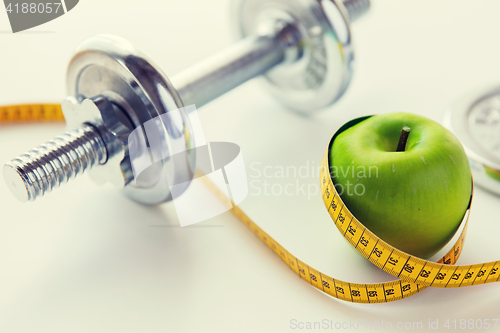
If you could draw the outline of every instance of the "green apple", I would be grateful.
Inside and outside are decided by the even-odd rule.
[[[471,172],[468,159],[460,142],[453,134],[441,125],[425,117],[406,113],[389,113],[370,117],[341,132],[334,140],[330,150],[330,172],[336,188],[347,207],[355,217],[369,229],[386,242],[403,251],[422,258],[427,258],[438,252],[453,236],[459,227],[470,201],[472,186]]]

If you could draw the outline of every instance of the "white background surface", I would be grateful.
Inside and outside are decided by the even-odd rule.
[[[441,328],[446,319],[499,319],[500,285],[496,284],[449,290],[429,289],[413,297],[393,303],[376,305],[355,305],[330,298],[303,282],[230,213],[187,228],[180,228],[172,203],[150,208],[130,202],[110,185],[98,187],[84,176],[35,203],[19,204],[10,194],[3,182],[0,186],[0,332],[290,332],[292,318],[302,322],[328,320],[347,322],[362,319],[374,322],[422,322],[425,329],[430,321],[438,320]],[[330,136],[342,123],[357,116],[392,111],[414,112],[439,121],[446,106],[466,91],[500,80],[498,35],[500,31],[499,1],[426,1],[374,0],[370,14],[352,26],[358,62],[354,79],[342,101],[308,120],[289,112],[260,89],[258,82],[251,82],[201,109],[200,115],[208,141],[233,141],[241,146],[251,181],[256,179],[250,165],[258,161],[262,166],[319,165]],[[102,32],[124,36],[149,55],[170,75],[230,44],[228,0],[140,1],[108,1],[84,0],[67,15],[23,33],[11,34],[5,12],[0,9],[0,103],[59,101],[65,96],[64,82],[66,66],[76,45],[83,39]],[[307,263],[329,275],[353,282],[386,282],[392,278],[367,262],[342,239],[323,208],[320,196],[257,196],[253,189],[241,207],[288,250]],[[499,260],[499,199],[477,188],[467,241],[459,264]],[[0,161],[6,161],[62,131],[62,124],[0,125]],[[295,179],[268,179],[269,184],[295,183]],[[316,176],[310,175],[299,184],[319,184]]]

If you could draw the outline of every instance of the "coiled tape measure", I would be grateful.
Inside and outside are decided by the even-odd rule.
[[[323,201],[330,216],[339,230],[347,241],[367,259],[376,266],[399,279],[394,281],[374,284],[351,283],[333,278],[311,267],[294,256],[264,231],[238,207],[233,204],[231,212],[244,224],[297,274],[305,281],[314,287],[335,298],[354,303],[382,303],[394,301],[409,297],[429,287],[450,288],[463,287],[500,281],[500,261],[467,265],[455,265],[463,249],[470,213],[470,204],[462,222],[464,228],[454,246],[437,263],[421,259],[403,252],[386,243],[371,232],[349,212],[336,190],[328,172],[329,166],[328,154],[332,139],[321,164],[320,180]],[[0,107],[0,123],[11,122],[64,120],[60,104],[26,104]],[[206,185],[224,202],[228,201],[224,194],[212,183],[207,180]]]

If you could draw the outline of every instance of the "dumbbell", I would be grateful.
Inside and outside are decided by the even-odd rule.
[[[240,40],[232,46],[173,77],[171,82],[156,65],[124,39],[112,36],[98,36],[87,39],[79,46],[68,67],[67,78],[68,97],[61,105],[69,131],[12,160],[4,166],[4,178],[11,192],[21,201],[32,201],[87,170],[93,180],[99,183],[108,181],[122,189],[129,198],[144,204],[156,204],[173,199],[168,186],[157,186],[158,175],[167,174],[172,182],[188,186],[196,167],[196,154],[193,150],[193,130],[185,106],[194,105],[198,108],[254,77],[262,75],[265,88],[286,105],[302,113],[309,113],[335,102],[347,88],[353,72],[353,52],[351,42],[350,22],[369,10],[370,0],[241,0],[234,3],[232,17],[237,18],[234,26]],[[129,137],[136,129],[149,124],[161,128],[159,138],[169,152],[185,152],[181,158],[165,158],[142,174],[140,183],[134,177],[130,151],[138,148],[129,145]]]

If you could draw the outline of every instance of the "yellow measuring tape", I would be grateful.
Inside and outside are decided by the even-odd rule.
[[[0,122],[17,122],[38,121],[65,120],[61,108],[61,104],[24,104],[22,105],[0,106]]]
[[[322,162],[320,176],[322,198],[330,216],[345,239],[367,259],[385,272],[399,278],[395,281],[375,284],[351,283],[333,278],[309,266],[294,256],[265,232],[238,207],[233,204],[231,212],[272,250],[298,275],[307,283],[333,297],[343,300],[356,303],[382,303],[394,301],[409,297],[429,287],[451,288],[496,282],[500,281],[500,261],[461,266],[455,265],[461,253],[465,239],[470,213],[470,206],[465,215],[463,229],[457,241],[447,254],[436,263],[421,259],[403,252],[386,243],[371,232],[351,214],[341,199],[335,188],[329,173],[328,147]],[[64,120],[60,105],[54,104],[28,104],[0,107],[0,122],[13,121],[48,120]],[[229,199],[212,183],[207,182],[207,186],[225,203]]]

